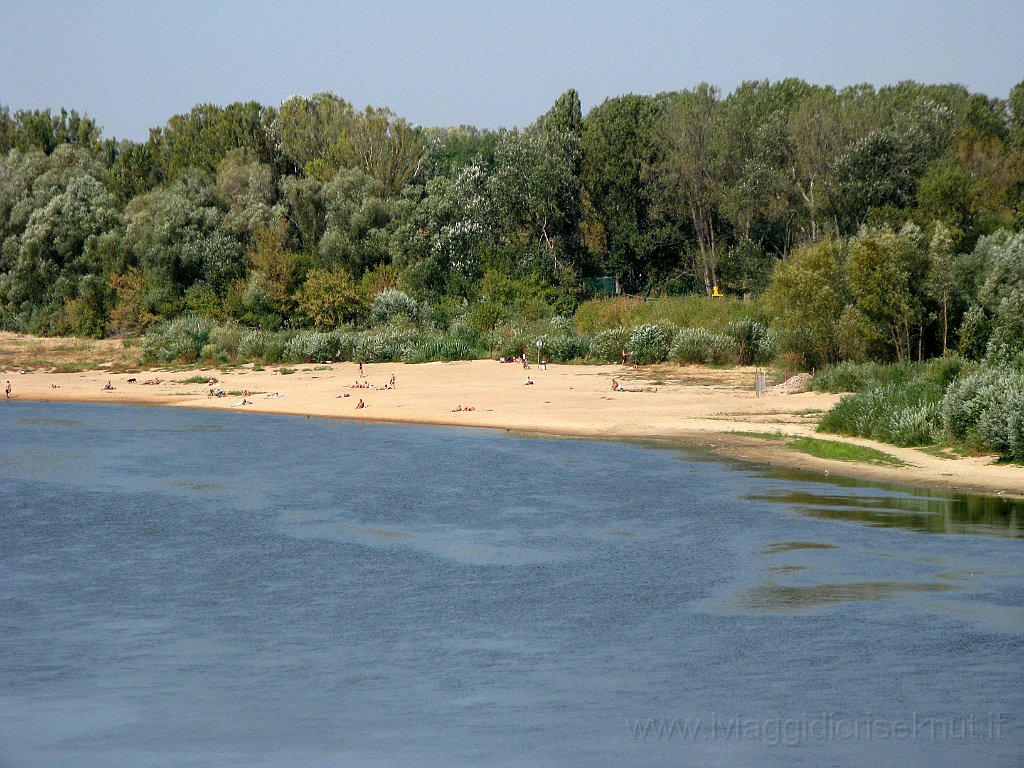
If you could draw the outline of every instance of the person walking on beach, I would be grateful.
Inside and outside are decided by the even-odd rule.
[[[5,395],[6,399],[10,399],[12,390],[11,384],[9,380],[6,383],[5,391]]]

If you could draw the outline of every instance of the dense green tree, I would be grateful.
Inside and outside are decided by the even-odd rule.
[[[61,109],[60,114],[54,114],[49,110],[18,110],[12,117],[8,107],[0,107],[0,155],[16,148],[24,152],[36,150],[49,155],[59,146],[72,145],[97,153],[101,146],[101,130],[94,120],[73,110]]]
[[[358,289],[350,274],[342,268],[326,269],[311,269],[295,297],[300,315],[308,322],[318,329],[327,330],[335,328],[349,322],[356,322],[364,309]]]
[[[941,351],[944,356],[948,352],[949,342],[950,317],[957,291],[956,274],[956,254],[953,236],[949,229],[940,222],[936,222],[928,248],[928,259],[927,272],[923,286],[923,291],[936,307],[941,325]]]
[[[161,187],[133,200],[126,210],[127,238],[146,276],[148,307],[166,317],[172,317],[182,309],[186,290],[199,280],[205,283],[218,295],[223,294],[231,281],[240,275],[244,266],[244,252],[240,242],[228,234],[223,227],[225,213],[218,204],[214,188],[209,178],[196,169],[182,174],[170,187]]]
[[[171,117],[163,128],[151,130],[148,146],[161,173],[173,180],[188,168],[196,168],[212,174],[216,172],[222,160],[233,150],[245,148],[256,161],[272,164],[277,160],[268,118],[263,107],[255,102],[231,104],[224,108],[211,104],[198,105],[188,113]]]
[[[108,171],[107,184],[109,190],[123,207],[133,198],[146,193],[158,185],[162,179],[162,175],[153,157],[151,149],[148,145],[125,141],[120,144],[116,153],[116,159]]]
[[[915,225],[908,225],[898,232],[886,229],[865,229],[849,242],[849,284],[858,309],[867,320],[870,339],[876,346],[878,355],[889,360],[909,359],[914,351],[913,344],[915,331],[920,350],[923,309],[921,289],[928,267],[927,247],[921,230]]]
[[[658,188],[662,213],[685,212],[696,247],[695,270],[709,296],[718,283],[718,266],[720,245],[718,211],[723,192],[723,182],[715,170],[720,166],[719,117],[720,103],[718,89],[705,83],[690,92],[679,93],[672,99],[659,126],[657,134],[661,151],[651,174]]]
[[[0,300],[10,313],[18,317],[21,328],[37,332],[75,332],[83,335],[98,336],[102,334],[105,313],[107,260],[117,244],[121,219],[115,201],[96,178],[86,173],[70,176],[61,192],[50,197],[45,206],[33,210],[16,248],[5,249],[4,270],[0,280]]]
[[[362,171],[379,182],[388,196],[395,196],[413,177],[424,152],[424,141],[420,130],[386,108],[368,107],[353,119],[331,148],[330,154],[335,168],[348,168]]]
[[[219,200],[227,210],[224,222],[224,229],[246,242],[259,228],[268,226],[285,216],[285,208],[276,202],[277,192],[273,170],[270,166],[256,161],[245,148],[230,151],[221,162],[216,174],[216,189]]]
[[[605,101],[590,111],[584,119],[582,128],[583,176],[586,194],[593,212],[592,244],[598,248],[605,267],[615,279],[618,293],[625,287],[636,287],[652,265],[654,254],[648,235],[651,224],[649,193],[644,182],[645,172],[652,162],[656,151],[654,133],[663,110],[662,102],[652,97],[632,94]]]
[[[803,364],[810,368],[836,362],[843,358],[842,337],[844,314],[852,301],[846,266],[846,258],[841,245],[828,239],[799,247],[777,266],[765,296],[765,307],[773,319],[773,326],[777,331],[781,348],[798,356]]]
[[[281,147],[282,152],[293,173],[304,170],[314,161],[325,159],[340,137],[349,130],[356,117],[356,112],[350,103],[332,93],[322,92],[308,97],[294,96],[284,101],[278,109],[271,127],[272,134]]]
[[[578,249],[578,229],[580,218],[580,193],[577,172],[580,153],[578,136],[563,130],[534,126],[527,130],[507,132],[499,142],[495,152],[495,168],[489,180],[488,191],[493,200],[500,227],[504,234],[525,256],[522,273],[535,271],[552,276],[568,265]],[[533,263],[530,254],[539,257],[539,263]]]

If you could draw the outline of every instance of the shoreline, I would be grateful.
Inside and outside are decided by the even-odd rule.
[[[759,398],[754,393],[755,368],[714,369],[698,366],[655,365],[636,371],[617,365],[548,365],[547,370],[487,360],[419,364],[387,363],[365,364],[362,378],[357,363],[310,364],[278,369],[150,369],[135,373],[113,373],[100,368],[79,373],[3,372],[3,379],[11,381],[14,401],[110,403],[241,411],[383,423],[487,428],[549,437],[653,442],[665,447],[693,447],[734,460],[867,480],[966,493],[1024,498],[1024,467],[992,463],[992,457],[947,458],[920,450],[815,432],[818,420],[842,395],[816,392],[789,392],[781,386],[770,388]],[[902,467],[818,458],[789,448],[776,435],[793,438],[812,437],[874,448],[906,463]],[[240,394],[209,398],[206,385],[185,380],[217,378],[217,387],[227,392],[251,392],[244,406]],[[613,377],[622,383],[623,391],[611,390]],[[391,375],[396,377],[395,388],[388,388]],[[160,384],[141,383],[159,378]],[[366,408],[354,407],[362,399]]]

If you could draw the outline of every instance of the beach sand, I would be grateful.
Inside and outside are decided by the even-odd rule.
[[[635,370],[618,365],[547,365],[547,370],[487,360],[418,364],[366,364],[361,379],[357,363],[311,364],[254,371],[250,365],[225,372],[216,369],[156,370],[128,373],[101,368],[79,373],[50,373],[38,368],[21,373],[9,368],[0,375],[11,382],[13,400],[125,403],[219,410],[241,413],[268,413],[371,421],[477,427],[575,437],[626,440],[654,440],[701,447],[732,458],[860,478],[972,492],[1024,497],[1024,467],[994,463],[992,457],[949,457],[852,438],[842,441],[875,448],[906,462],[900,467],[820,459],[787,448],[785,441],[762,439],[749,433],[760,433],[840,439],[814,432],[821,415],[838,401],[841,395],[770,388],[761,398],[754,393],[755,368],[712,369],[696,366],[661,365]],[[217,387],[227,392],[251,392],[243,406],[241,394],[210,398],[207,385],[184,382],[197,376],[217,379]],[[612,378],[616,378],[627,391],[612,391]],[[394,375],[395,389],[385,388]],[[159,377],[160,384],[142,383]],[[528,375],[535,384],[523,385]]]

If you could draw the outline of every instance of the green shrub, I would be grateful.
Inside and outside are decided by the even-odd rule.
[[[810,386],[813,390],[829,392],[857,392],[877,385],[882,379],[881,369],[886,367],[874,362],[859,363],[848,361],[844,361],[817,371],[811,379]]]
[[[419,334],[416,329],[393,326],[385,326],[384,328],[363,332],[356,337],[353,353],[353,358],[361,362],[383,362],[400,361],[412,356],[417,345]]]
[[[373,326],[387,325],[402,321],[412,322],[417,320],[419,316],[419,307],[416,301],[403,292],[396,289],[387,289],[377,294],[373,299],[371,314],[371,318]]]
[[[732,337],[736,343],[736,360],[739,365],[761,364],[770,360],[775,353],[775,342],[766,325],[747,318],[738,321],[731,322],[726,326],[725,335]]]
[[[202,350],[202,358],[219,363],[226,364],[235,360],[238,356],[238,349],[243,330],[236,322],[230,322],[214,325],[211,329],[208,342]]]
[[[736,361],[738,353],[738,345],[734,337],[723,334],[713,333],[703,328],[682,328],[677,331],[673,339],[670,356],[673,361],[694,364],[728,364]]]
[[[246,360],[258,360],[263,358],[269,339],[273,335],[263,330],[251,329],[243,332],[240,336],[237,351],[239,358]]]
[[[589,340],[572,332],[565,334],[557,334],[544,337],[544,346],[541,351],[541,355],[552,362],[565,363],[587,356],[590,350]]]
[[[320,332],[304,330],[296,333],[285,344],[282,359],[293,362],[302,362],[308,360],[315,362],[338,359],[339,335],[333,331],[329,332]]]
[[[664,361],[668,356],[670,351],[674,329],[658,324],[649,323],[636,326],[632,329],[627,346],[627,350],[631,361],[640,364],[649,364]]]
[[[589,352],[591,357],[602,362],[620,362],[622,351],[626,349],[629,343],[630,335],[629,329],[621,327],[602,330],[594,335],[590,342]]]
[[[189,364],[198,360],[209,339],[212,324],[208,319],[190,315],[183,315],[170,321],[151,328],[146,334],[143,344],[143,358],[148,361],[154,361],[163,363],[178,362]]]
[[[730,322],[740,321],[749,316],[759,314],[756,304],[728,298],[713,298],[700,294],[658,297],[644,302],[635,310],[633,322],[638,323],[660,323],[665,322],[683,328],[705,328],[717,333],[725,332]]]
[[[941,433],[941,414],[942,386],[918,377],[909,381],[894,382],[881,386],[875,386],[845,397],[821,419],[818,429],[823,432],[864,437],[901,446],[927,445],[937,441]]]
[[[476,357],[472,345],[464,338],[452,335],[444,335],[438,336],[432,335],[423,340],[405,356],[404,362],[417,363],[439,361],[470,360]]]
[[[643,302],[640,298],[621,296],[591,299],[581,303],[573,317],[574,325],[580,334],[587,335],[592,335],[605,331],[633,325],[636,312]],[[621,351],[621,347],[616,353],[616,359]]]
[[[996,367],[984,367],[959,378],[948,387],[941,405],[942,424],[949,438],[982,450],[993,451],[1005,457],[1024,461],[1024,375],[1015,370]]]

